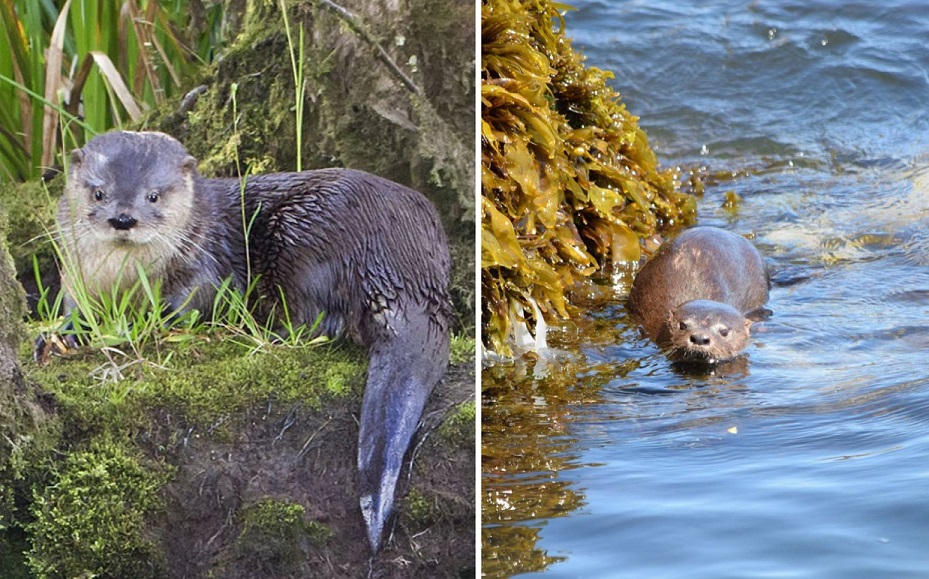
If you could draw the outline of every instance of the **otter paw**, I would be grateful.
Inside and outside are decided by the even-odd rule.
[[[71,334],[63,335],[52,333],[47,334],[43,333],[36,338],[33,350],[33,357],[36,362],[41,365],[47,364],[51,355],[66,355],[76,350],[81,346],[80,342],[75,335]]]

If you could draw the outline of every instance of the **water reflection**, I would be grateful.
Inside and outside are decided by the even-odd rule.
[[[700,202],[700,222],[752,236],[774,271],[769,316],[755,323],[750,349],[732,368],[703,373],[676,369],[631,323],[623,306],[628,280],[618,275],[577,291],[585,314],[552,331],[555,356],[488,368],[483,371],[483,572],[489,578],[544,571],[547,577],[607,576],[612,577],[923,577],[929,566],[929,470],[929,364],[929,123],[926,31],[929,12],[906,0],[872,5],[828,1],[763,3],[717,0],[706,3],[580,1],[567,18],[568,29],[595,66],[617,71],[616,83],[665,163],[705,168],[708,189]],[[728,191],[742,198],[738,208],[724,207]]]
[[[485,526],[482,532],[482,571],[487,576],[508,576],[520,572],[541,570],[563,557],[551,557],[535,547],[540,527],[515,524],[560,517],[583,506],[583,496],[569,482],[559,479],[559,473],[582,466],[576,449],[577,439],[566,434],[566,426],[574,405],[601,402],[599,394],[608,377],[596,371],[585,371],[590,382],[579,389],[576,378],[579,365],[568,362],[563,367],[545,360],[529,360],[521,367],[498,365],[484,370],[482,380],[482,437],[488,444],[482,444],[482,516]],[[533,377],[535,363],[543,365],[541,381]]]

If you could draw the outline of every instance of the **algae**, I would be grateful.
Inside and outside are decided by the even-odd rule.
[[[567,6],[549,1],[483,0],[481,14],[482,53],[481,70],[481,182],[482,186],[481,255],[484,344],[500,354],[512,355],[513,322],[524,320],[534,327],[543,318],[568,318],[571,307],[565,292],[608,265],[638,262],[641,240],[660,229],[693,222],[696,208],[694,197],[680,190],[674,170],[662,170],[644,132],[607,82],[613,74],[583,64],[583,57],[572,48],[559,12]]]

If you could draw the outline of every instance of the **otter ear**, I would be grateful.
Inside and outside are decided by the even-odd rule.
[[[82,164],[84,157],[84,151],[79,148],[72,151],[70,155],[70,162],[73,167],[78,167]]]
[[[187,155],[181,163],[181,168],[183,172],[189,174],[196,173],[197,169],[197,160],[193,156]]]
[[[746,318],[744,322],[746,332],[748,332],[753,324],[752,320]]]

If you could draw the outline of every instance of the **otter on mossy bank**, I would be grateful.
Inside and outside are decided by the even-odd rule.
[[[238,179],[205,179],[198,174],[196,161],[178,141],[162,133],[112,132],[96,137],[72,154],[67,187],[59,212],[61,242],[76,267],[64,269],[63,286],[68,294],[78,275],[91,296],[134,285],[139,264],[152,284],[159,282],[168,308],[211,312],[217,287],[228,278],[242,292],[257,278],[257,311],[267,319],[282,311],[282,295],[291,322],[311,326],[322,312],[320,333],[333,337],[347,335],[369,350],[369,367],[361,414],[358,457],[360,502],[372,549],[379,550],[402,463],[430,392],[446,371],[449,348],[450,299],[447,290],[450,260],[446,238],[434,207],[421,193],[359,170],[336,169],[249,176],[243,187]],[[66,308],[74,308],[74,300],[67,296]]]
[[[663,244],[644,265],[635,278],[628,302],[629,309],[641,323],[649,337],[661,346],[672,360],[713,364],[732,359],[748,346],[751,321],[744,316],[762,307],[768,301],[769,277],[762,256],[748,240],[727,231],[712,227],[696,227],[682,232],[674,239]]]

